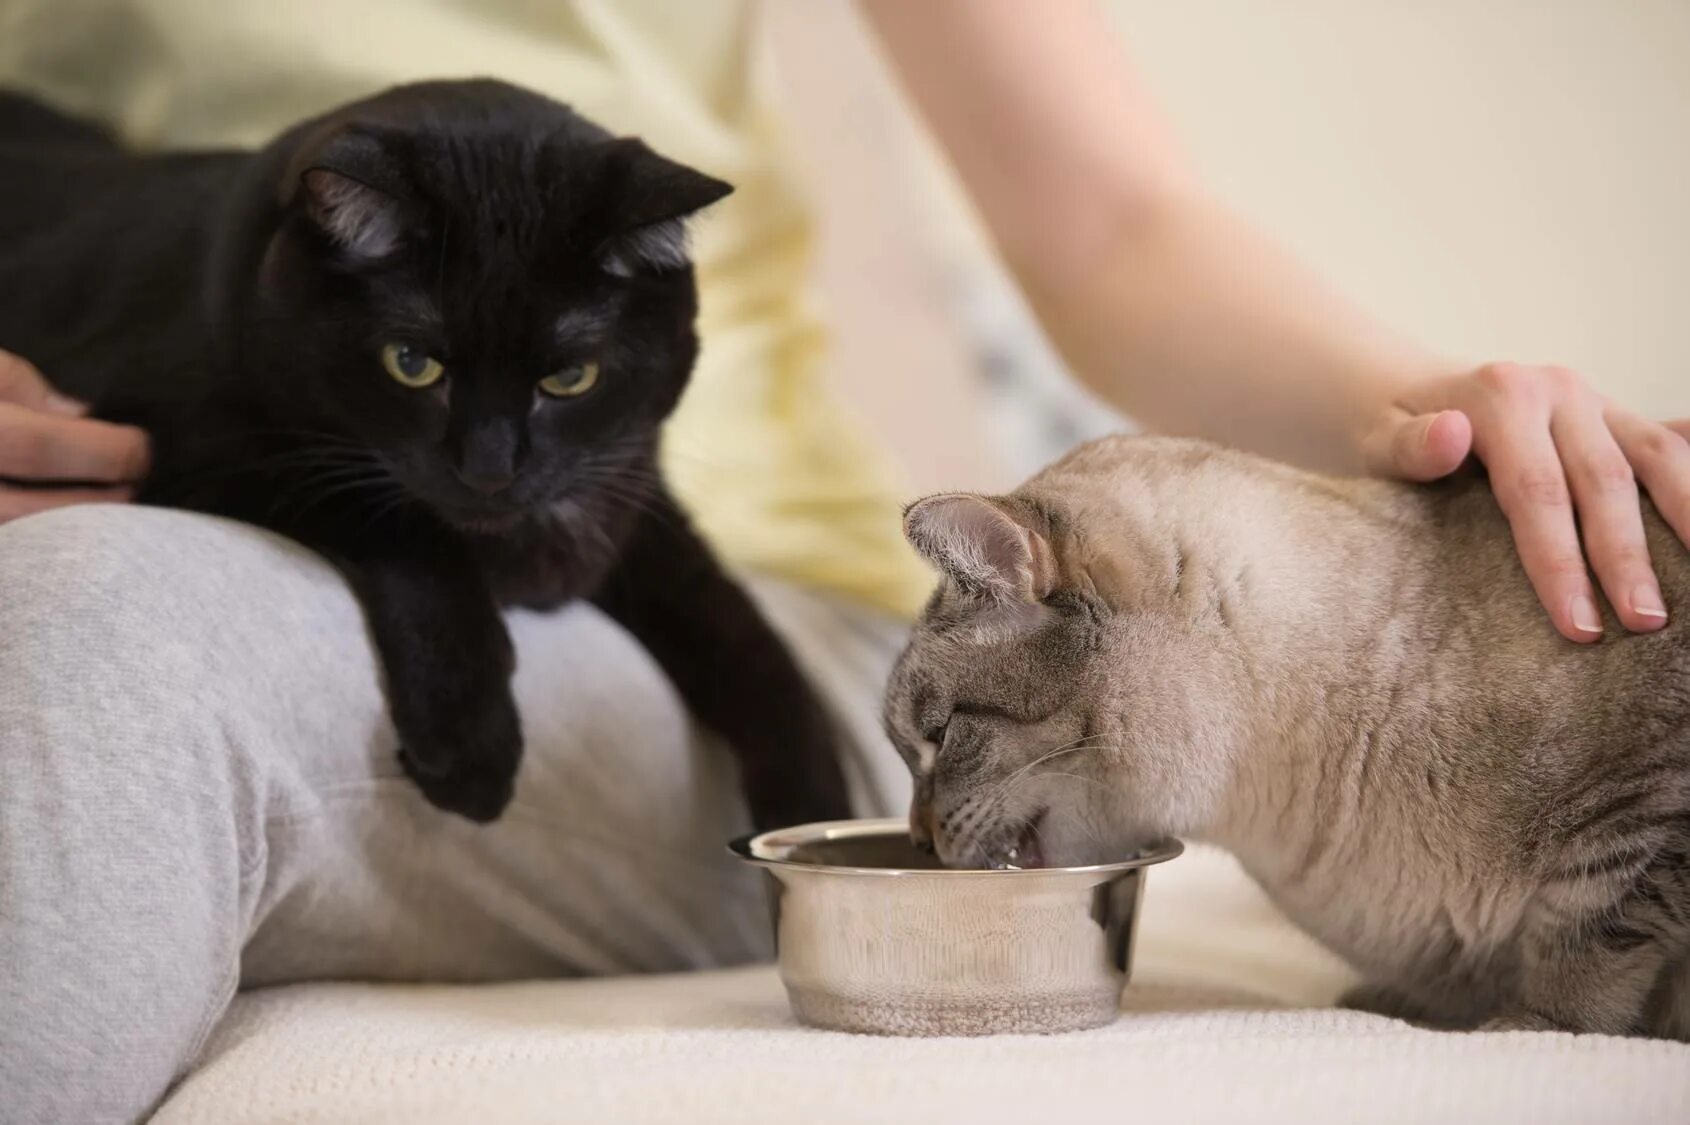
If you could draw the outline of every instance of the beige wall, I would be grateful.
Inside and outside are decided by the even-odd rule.
[[[1656,415],[1690,415],[1690,3],[1679,0],[1108,0],[1134,60],[1215,189],[1383,318],[1454,356],[1557,361],[1577,366],[1618,398]],[[821,275],[836,324],[840,385],[901,451],[916,488],[996,481],[964,431],[978,420],[960,380],[969,360],[948,308],[933,252],[964,230],[937,192],[926,154],[845,0],[775,0],[777,47],[793,84],[796,131],[827,217]]]
[[[1228,0],[1112,0],[1134,59],[1214,187],[1389,321],[1459,356],[1557,361],[1579,367],[1613,394],[1653,413],[1690,414],[1690,4],[1682,0]]]

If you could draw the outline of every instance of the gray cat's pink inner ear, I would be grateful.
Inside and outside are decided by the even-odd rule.
[[[1054,570],[1051,553],[1043,538],[984,497],[972,494],[946,494],[919,501],[905,513],[905,534],[915,549],[945,574],[967,588],[1005,600],[1038,601],[1051,592]]]
[[[385,257],[398,249],[402,234],[400,203],[390,195],[343,174],[322,168],[311,168],[304,173],[302,180],[307,215],[338,246],[352,256],[371,259]]]

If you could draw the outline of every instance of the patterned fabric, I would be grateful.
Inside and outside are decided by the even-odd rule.
[[[1011,279],[998,264],[983,253],[958,246],[951,251],[952,298],[955,312],[976,352],[995,449],[1018,478],[1027,477],[1084,441],[1136,428],[1080,385],[1044,336],[1038,322]]]

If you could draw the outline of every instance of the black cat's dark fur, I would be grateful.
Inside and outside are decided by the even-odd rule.
[[[467,80],[401,87],[297,126],[262,151],[143,156],[126,151],[101,131],[15,95],[0,93],[0,347],[31,359],[59,389],[94,404],[96,417],[140,425],[153,436],[154,466],[139,499],[234,517],[284,533],[323,554],[346,575],[368,616],[407,770],[434,804],[480,821],[495,819],[510,800],[523,742],[509,683],[514,661],[500,606],[552,607],[592,597],[650,650],[699,719],[735,747],[755,823],[768,826],[847,815],[830,722],[784,645],[697,535],[664,487],[657,465],[658,431],[684,389],[696,356],[696,290],[679,223],[729,191],[728,185],[660,157],[636,140],[614,137],[553,101],[498,82]],[[439,359],[447,375],[428,389],[405,387],[382,366],[390,342]],[[598,381],[578,397],[556,398],[537,389],[543,377],[592,365]]]

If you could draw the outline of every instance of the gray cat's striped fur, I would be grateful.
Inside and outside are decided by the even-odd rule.
[[[1483,480],[1470,476],[1427,488],[1325,478],[1187,440],[1113,437],[1081,448],[1006,497],[939,496],[912,506],[905,529],[944,577],[889,685],[886,726],[917,777],[912,826],[951,865],[1105,859],[1164,833],[1208,840],[1229,848],[1293,919],[1352,962],[1368,980],[1350,1002],[1447,1027],[1548,1027],[1690,1039],[1690,628],[1690,557],[1650,508],[1645,512],[1651,553],[1675,620],[1656,634],[1628,635],[1607,610],[1603,643],[1577,647],[1556,635],[1522,574],[1507,526]]]

